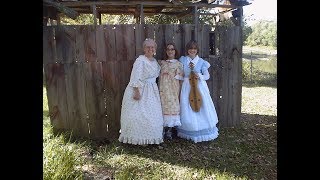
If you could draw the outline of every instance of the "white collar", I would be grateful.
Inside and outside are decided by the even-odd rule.
[[[192,59],[188,56],[187,55],[188,63],[187,63],[188,65],[191,61],[195,66],[199,60],[199,56],[197,54],[194,59]]]
[[[173,63],[177,61],[176,59],[172,59],[170,60],[166,60],[166,62],[170,62]]]

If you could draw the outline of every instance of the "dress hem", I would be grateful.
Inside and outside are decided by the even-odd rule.
[[[216,139],[218,137],[219,133],[217,131],[212,134],[208,135],[192,136],[185,134],[181,132],[178,132],[177,136],[185,139],[191,140],[196,143],[206,141],[210,141]]]
[[[123,143],[138,145],[153,144],[159,144],[163,142],[163,139],[162,138],[152,139],[138,139],[130,137],[124,137],[120,136],[118,140]]]

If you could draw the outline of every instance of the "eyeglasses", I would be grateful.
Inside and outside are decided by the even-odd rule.
[[[172,49],[169,48],[165,50],[169,51],[174,51],[176,49]]]

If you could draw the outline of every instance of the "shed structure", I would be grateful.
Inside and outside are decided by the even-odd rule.
[[[161,59],[164,51],[165,43],[174,42],[181,54],[185,54],[185,46],[188,41],[193,39],[198,41],[200,48],[199,56],[211,63],[209,70],[211,78],[207,81],[210,92],[218,114],[219,122],[219,127],[236,126],[240,124],[242,76],[242,37],[241,18],[242,6],[250,4],[245,1],[203,1],[149,0],[139,1],[123,0],[115,1],[63,0],[57,1],[43,0],[43,62],[49,110],[50,120],[55,133],[67,131],[78,137],[86,137],[92,139],[117,139],[119,135],[121,106],[123,93],[129,81],[132,66],[136,58],[142,53],[142,42],[147,38],[154,38],[158,45],[156,59]],[[233,16],[234,26],[213,26],[199,23],[198,19],[200,14],[216,16],[233,11],[240,12],[240,16]],[[181,18],[185,16],[193,16],[193,24],[145,24],[144,17],[156,14],[164,14]],[[101,24],[101,14],[123,14],[134,15],[137,24],[128,24],[106,25]],[[74,20],[80,13],[90,13],[94,15],[94,23],[90,25],[61,25],[59,16],[61,12]],[[213,9],[204,13],[202,9]]]

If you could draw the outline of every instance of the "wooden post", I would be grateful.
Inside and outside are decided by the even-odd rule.
[[[193,23],[197,25],[198,23],[198,19],[197,6],[194,6],[193,11]]]
[[[60,25],[61,24],[61,20],[60,15],[61,14],[57,13],[56,18],[57,25]]]
[[[197,6],[194,6],[193,9],[193,24],[195,25],[193,37],[194,40],[198,41],[197,35],[198,29],[198,19]]]
[[[140,7],[140,24],[145,24],[144,14],[143,9],[143,4],[141,4]]]
[[[94,18],[94,25],[97,25],[97,16],[96,5],[94,4],[91,6]]]
[[[243,25],[243,7],[242,6],[238,8],[240,12],[240,15],[238,20],[239,22],[239,26],[242,27]]]

